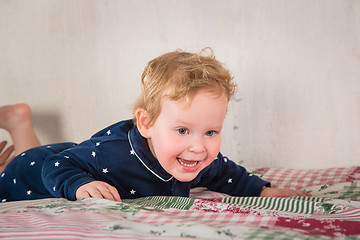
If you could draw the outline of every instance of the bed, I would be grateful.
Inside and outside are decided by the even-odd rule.
[[[251,174],[255,174],[271,182],[274,187],[287,187],[297,189],[304,189],[313,193],[312,197],[271,198],[251,197],[233,197],[199,188],[194,189],[191,193],[190,198],[156,196],[124,201],[120,203],[102,199],[84,199],[76,201],[70,201],[63,199],[47,199],[0,203],[0,238],[9,239],[137,239],[145,240],[152,239],[294,239],[360,239],[360,167],[352,167],[304,170],[265,168],[251,170]]]

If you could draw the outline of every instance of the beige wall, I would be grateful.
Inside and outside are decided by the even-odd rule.
[[[218,59],[227,64],[239,85],[239,92],[231,104],[223,135],[223,153],[246,166],[269,167],[319,168],[337,166],[359,165],[360,161],[360,1],[352,0],[292,0],[204,1],[126,0],[31,0],[0,0],[0,105],[26,101],[33,107],[36,129],[43,143],[63,141],[80,141],[113,122],[131,117],[131,105],[139,92],[139,78],[144,67],[149,60],[165,52],[180,48],[191,51],[197,51],[206,46],[212,46]],[[0,131],[0,138],[9,138],[4,131]]]

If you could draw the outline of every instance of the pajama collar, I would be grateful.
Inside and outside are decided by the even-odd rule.
[[[153,174],[160,179],[165,182],[168,182],[174,178],[174,177],[164,170],[157,159],[152,155],[146,142],[146,139],[142,137],[137,128],[138,127],[134,127],[128,131],[128,137],[129,143],[131,147],[132,154],[134,154],[143,165]]]

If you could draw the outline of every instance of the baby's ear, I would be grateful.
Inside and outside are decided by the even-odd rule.
[[[150,134],[148,124],[150,121],[150,115],[146,110],[142,108],[138,108],[136,111],[135,116],[136,114],[136,119],[137,127],[141,135],[145,138],[150,138]]]

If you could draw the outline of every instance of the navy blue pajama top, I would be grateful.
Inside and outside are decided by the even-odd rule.
[[[180,182],[162,168],[157,159],[153,157],[147,146],[146,141],[138,131],[132,120],[125,120],[112,125],[93,135],[90,139],[79,144],[71,143],[63,143],[41,146],[26,151],[14,158],[0,175],[0,201],[4,202],[9,201],[48,198],[66,198],[70,200],[76,200],[76,190],[82,185],[96,180],[106,182],[118,189],[121,199],[135,198],[158,195],[167,196],[181,196],[188,197],[191,188],[198,187],[206,187],[210,190],[221,192],[234,196],[259,196],[263,187],[271,184],[249,173],[245,169],[219,153],[216,159],[207,167],[201,171],[195,179],[189,182]]]

